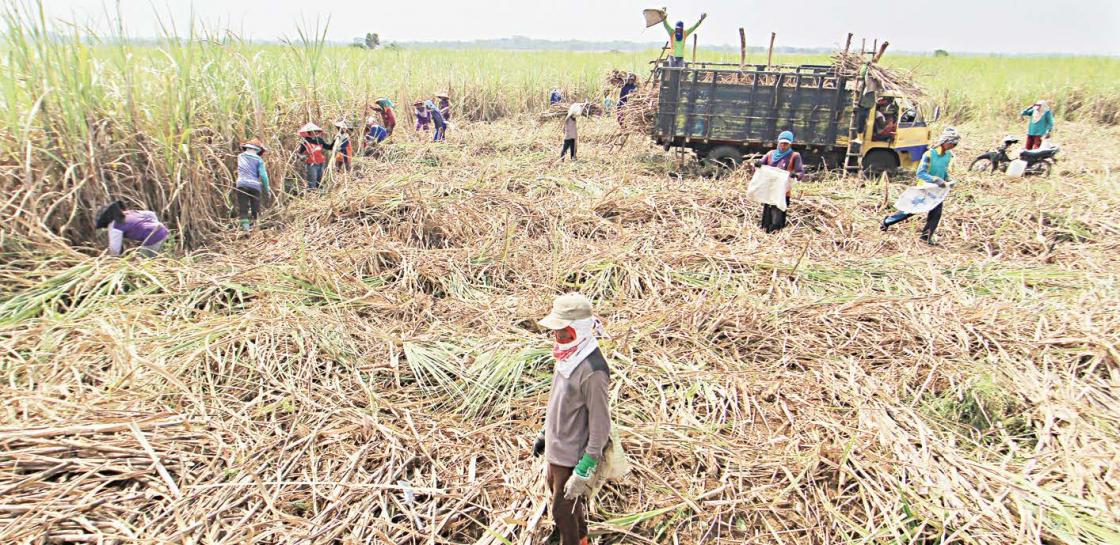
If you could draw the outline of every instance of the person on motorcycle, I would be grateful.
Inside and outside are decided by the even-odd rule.
[[[1022,112],[1021,117],[1030,117],[1027,133],[1027,137],[1025,145],[1026,150],[1038,149],[1041,145],[1042,140],[1049,137],[1054,125],[1054,121],[1052,112],[1046,100],[1038,100],[1035,104],[1027,108]]]
[[[949,180],[949,167],[953,157],[951,150],[959,144],[960,136],[954,128],[948,127],[944,131],[933,148],[924,153],[918,167],[916,174],[921,181],[935,185],[937,190],[929,192],[919,200],[926,206],[932,203],[937,204],[928,210],[925,226],[922,228],[921,240],[930,245],[935,245],[934,235],[942,215],[943,203],[951,184]],[[883,219],[880,226],[881,231],[887,231],[889,227],[912,217],[914,213],[901,210]],[[896,209],[901,206],[896,202]],[[917,200],[911,204],[919,204]]]

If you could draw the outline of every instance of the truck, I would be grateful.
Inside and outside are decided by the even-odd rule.
[[[833,65],[747,65],[695,61],[676,68],[661,63],[654,68],[653,83],[659,92],[651,132],[654,141],[668,150],[673,147],[691,149],[698,157],[723,166],[733,167],[748,158],[761,155],[775,147],[778,133],[790,129],[797,137],[794,145],[808,167],[877,173],[901,168],[914,169],[931,142],[931,132],[918,105],[902,93],[878,89],[857,74],[846,73]],[[894,122],[898,128],[892,137],[875,136],[875,120],[881,109],[887,122]]]

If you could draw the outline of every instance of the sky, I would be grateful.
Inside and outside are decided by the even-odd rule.
[[[369,32],[379,32],[382,42],[492,39],[518,35],[541,39],[563,40],[659,42],[665,38],[663,28],[645,28],[641,12],[643,8],[667,7],[670,21],[683,20],[690,26],[704,11],[710,16],[697,32],[700,44],[738,45],[738,27],[745,27],[749,46],[766,46],[771,32],[777,32],[777,46],[826,47],[841,45],[848,31],[859,37],[887,39],[895,51],[931,51],[938,49],[964,53],[1058,53],[1120,55],[1120,3],[1116,0],[1080,0],[1076,2],[1056,2],[1052,0],[873,0],[851,1],[807,0],[764,1],[758,0],[665,1],[599,0],[534,1],[530,0],[425,0],[421,2],[270,0],[119,0],[126,28],[132,37],[152,37],[160,34],[157,13],[185,25],[192,13],[209,27],[228,28],[246,39],[271,40],[295,37],[301,24],[306,28],[329,19],[328,40],[345,42]],[[106,5],[113,12],[116,0],[43,0],[50,17],[105,29]]]

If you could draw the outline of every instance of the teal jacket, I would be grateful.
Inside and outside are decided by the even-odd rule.
[[[939,148],[932,148],[923,154],[916,173],[917,177],[921,180],[930,183],[935,183],[935,178],[939,178],[945,181],[949,181],[949,165],[953,157],[952,152],[939,153]]]
[[[1051,132],[1054,125],[1053,112],[1049,110],[1037,122],[1031,121],[1028,126],[1028,136],[1044,136]],[[1021,115],[1025,117],[1030,117],[1033,113],[1033,106],[1024,110]]]

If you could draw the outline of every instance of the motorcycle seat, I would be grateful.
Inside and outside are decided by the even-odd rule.
[[[1059,151],[1059,147],[1052,147],[1050,148],[1046,148],[1031,150],[1024,150],[1019,154],[1020,159],[1028,160],[1033,159],[1035,160],[1047,158],[1054,156]]]

